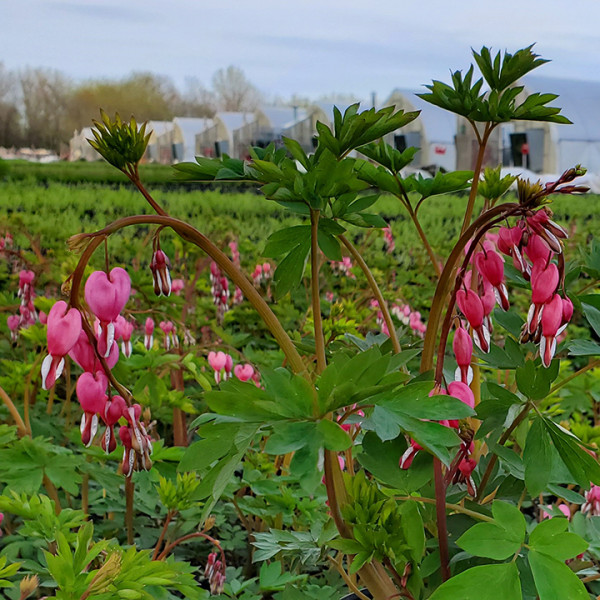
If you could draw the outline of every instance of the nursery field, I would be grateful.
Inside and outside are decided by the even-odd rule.
[[[229,449],[233,441],[211,430],[201,415],[208,410],[207,397],[219,372],[208,354],[224,350],[240,368],[267,374],[283,360],[268,331],[243,300],[219,315],[209,261],[186,243],[163,232],[160,245],[171,260],[171,278],[182,283],[176,294],[165,300],[154,297],[149,263],[152,252],[152,231],[147,224],[118,232],[109,238],[110,265],[127,267],[135,293],[124,311],[133,327],[131,356],[122,355],[113,371],[144,408],[144,422],[153,439],[152,470],[135,472],[127,483],[120,473],[121,450],[105,454],[97,442],[86,448],[79,439],[80,410],[75,400],[75,362],[66,365],[66,375],[48,392],[40,386],[39,373],[45,345],[44,326],[36,322],[14,334],[5,318],[18,310],[19,271],[32,271],[35,310],[47,312],[60,293],[59,287],[77,267],[78,254],[70,251],[65,241],[74,234],[102,229],[109,222],[148,210],[144,199],[132,187],[100,184],[68,184],[15,178],[0,183],[0,236],[4,241],[0,273],[0,308],[5,316],[0,324],[0,387],[8,400],[0,409],[0,509],[4,514],[0,576],[11,577],[18,562],[21,572],[37,576],[46,594],[58,582],[62,590],[74,590],[63,598],[84,598],[90,584],[69,547],[87,546],[96,554],[134,543],[138,551],[125,551],[115,586],[160,598],[203,598],[220,586],[205,562],[227,561],[223,598],[295,600],[302,598],[338,600],[343,594],[345,572],[328,556],[327,544],[336,534],[324,509],[325,489],[310,471],[298,476],[259,444],[243,458]],[[402,315],[405,305],[425,323],[437,277],[412,222],[394,197],[382,195],[372,208],[391,226],[390,233],[349,227],[349,235],[370,265],[395,313],[406,371],[414,373],[422,341],[420,329]],[[172,216],[190,222],[239,263],[266,300],[274,297],[266,270],[257,274],[257,266],[270,261],[263,254],[268,236],[284,227],[298,226],[302,219],[256,194],[189,190],[181,183],[176,191],[159,189],[155,196]],[[321,283],[327,347],[363,346],[365,336],[381,335],[382,322],[371,293],[356,281],[364,277],[354,263],[324,261]],[[597,412],[600,389],[596,368],[569,385],[570,375],[587,364],[586,351],[561,362],[561,382],[544,404],[589,445],[600,441]],[[553,205],[554,217],[572,234],[567,242],[569,260],[580,265],[599,260],[591,244],[600,216],[598,197],[562,197]],[[397,466],[406,444],[397,440],[385,442],[387,459],[376,464],[382,442],[368,431],[357,458],[387,489],[406,494],[421,485],[431,466],[419,456],[410,477]],[[460,194],[432,197],[421,211],[420,222],[437,256],[446,257],[459,232],[466,196]],[[272,308],[302,353],[314,352],[310,304],[304,292],[295,292],[276,301]],[[496,346],[482,369],[498,368],[498,382],[511,380],[510,371],[522,363],[514,348]],[[512,499],[523,476],[523,465],[503,453],[501,498]],[[551,487],[557,507],[584,502],[572,486],[564,488]],[[450,524],[461,533],[472,523],[467,514],[479,506],[467,501]],[[489,389],[486,409],[493,415],[497,404],[508,406],[512,392],[496,397]],[[577,531],[587,539],[594,538],[589,519],[578,519]],[[180,346],[169,348],[166,322],[174,322]],[[588,331],[588,323],[575,318],[571,336]],[[519,316],[499,320],[516,336]],[[150,316],[157,325],[152,343],[143,325]],[[419,521],[433,518],[433,506],[421,504]],[[271,439],[269,452],[287,451],[289,444]],[[594,281],[577,266],[585,281],[575,285],[584,292]],[[99,249],[90,264],[102,270],[104,253]],[[525,295],[517,288],[514,301],[526,311]],[[479,484],[486,460],[482,458],[475,476]],[[8,598],[23,598],[16,589],[6,589]],[[182,419],[190,434],[177,427],[175,420]],[[213,462],[221,457],[224,465],[215,472]],[[15,425],[14,410],[26,435]],[[63,580],[75,578],[71,588]],[[513,283],[524,284],[513,273]],[[215,493],[215,477],[221,480]]]
[[[0,183],[0,309],[5,316],[0,323],[0,387],[4,400],[0,414],[0,512],[4,513],[0,576],[12,579],[18,563],[21,574],[37,575],[41,593],[59,585],[68,598],[105,598],[102,594],[87,596],[91,583],[79,566],[90,562],[68,549],[85,548],[98,555],[134,543],[137,550],[122,551],[111,585],[157,598],[205,598],[211,590],[225,598],[295,600],[302,598],[339,600],[349,576],[327,552],[336,530],[324,510],[326,494],[317,472],[295,468],[271,455],[296,447],[272,435],[266,449],[261,442],[241,461],[231,438],[219,436],[202,415],[210,410],[210,391],[233,367],[214,366],[220,352],[233,357],[239,379],[273,377],[283,358],[269,332],[243,299],[236,305],[232,286],[225,313],[220,310],[210,263],[201,252],[164,231],[160,245],[171,261],[171,279],[178,292],[163,300],[153,295],[150,269],[154,230],[147,223],[112,234],[108,243],[111,267],[125,266],[134,292],[124,314],[133,328],[127,341],[121,332],[121,357],[113,372],[143,407],[143,422],[153,440],[152,467],[123,480],[120,449],[105,454],[98,441],[86,448],[80,440],[81,411],[75,399],[76,363],[67,363],[64,376],[48,391],[42,389],[39,372],[45,346],[45,328],[35,316],[27,326],[11,329],[6,317],[17,313],[25,288],[19,272],[32,272],[30,296],[36,314],[47,313],[80,259],[65,243],[72,235],[100,230],[110,222],[148,211],[145,200],[132,186],[95,183],[13,176]],[[414,372],[437,276],[416,230],[397,198],[382,195],[371,208],[390,225],[388,232],[349,226],[348,236],[365,257],[391,305],[403,350],[399,355],[407,373]],[[155,197],[172,217],[190,222],[242,267],[264,299],[274,300],[266,239],[279,229],[298,226],[302,218],[254,193],[191,190],[183,183],[170,190],[158,186]],[[344,262],[323,260],[321,282],[323,322],[328,348],[361,347],[383,330],[382,316],[355,263],[347,256]],[[587,368],[586,350],[561,363],[561,382],[545,403],[588,445],[600,440],[596,404],[600,399],[597,370]],[[599,248],[591,246],[600,215],[597,196],[559,198],[553,206],[554,218],[571,232],[565,251],[583,280],[573,286],[592,290]],[[419,456],[411,472],[397,468],[407,443],[387,440],[386,460],[378,464],[382,441],[367,431],[357,458],[387,489],[409,494],[426,480],[431,464]],[[431,197],[420,212],[420,223],[437,257],[447,256],[459,233],[466,195],[456,194]],[[315,351],[310,299],[298,289],[274,302],[273,310],[303,355]],[[522,364],[513,347],[495,347],[481,369],[498,368],[498,382],[511,380],[510,370]],[[512,498],[523,475],[523,465],[502,454],[502,498]],[[583,496],[557,484],[550,490],[558,502],[583,503]],[[450,525],[463,532],[469,525],[469,501]],[[493,415],[495,404],[510,405],[510,396],[496,396],[488,389],[486,409]],[[104,268],[104,251],[97,250],[85,272]],[[520,319],[514,314],[499,321],[516,335]],[[570,336],[589,332],[589,324],[576,317]],[[590,540],[590,520],[577,520],[577,532]],[[433,518],[432,505],[421,504],[419,521]],[[526,296],[516,287],[514,302],[526,312]],[[15,588],[6,587],[7,598],[26,598]],[[583,367],[588,373],[569,384],[570,375]],[[475,478],[479,482],[487,460],[482,457]],[[252,439],[242,426],[236,435]],[[227,576],[224,587],[218,582],[221,571]],[[522,287],[523,281],[513,272],[513,282]],[[147,319],[157,325],[149,332]]]

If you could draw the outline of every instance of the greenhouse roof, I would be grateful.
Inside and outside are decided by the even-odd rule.
[[[587,141],[600,141],[600,82],[549,78],[533,76],[526,76],[524,80],[525,90],[530,93],[537,92],[559,94],[558,98],[548,104],[562,108],[561,113],[572,121],[574,125],[558,125],[555,130],[559,139],[564,140]]]
[[[237,112],[220,112],[215,115],[215,120],[220,120],[229,132],[237,130],[245,124],[255,120],[253,113]]]

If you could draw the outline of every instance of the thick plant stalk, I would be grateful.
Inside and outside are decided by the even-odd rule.
[[[130,475],[125,478],[125,492],[126,500],[125,523],[127,538],[127,543],[132,546],[134,542],[134,532],[133,528],[134,512],[134,484]]]
[[[475,166],[472,185],[470,191],[469,197],[461,231],[461,235],[464,234],[469,226],[472,216],[478,188],[479,180],[486,148],[489,137],[491,133],[497,124],[486,123],[483,134],[480,139],[475,123],[471,123],[471,124],[475,131],[479,141],[479,148]]]
[[[340,235],[339,238],[352,256],[363,272],[373,294],[377,300],[383,315],[384,320],[388,329],[393,348],[395,353],[401,352],[401,348],[398,339],[388,306],[379,287],[368,266],[361,255],[356,248],[344,235]]]
[[[21,416],[9,395],[6,392],[1,386],[0,389],[0,396],[3,402],[8,409],[17,427],[17,432],[19,437],[23,437],[27,435],[31,435],[26,426]]]
[[[319,273],[318,227],[320,214],[318,210],[311,209],[310,215],[311,223],[311,300],[313,315],[315,344],[317,367],[317,375],[325,371],[326,365],[325,344],[323,332],[322,318],[320,306]]]

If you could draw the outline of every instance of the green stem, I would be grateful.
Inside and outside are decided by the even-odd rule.
[[[320,211],[311,209],[310,213],[311,227],[311,300],[313,316],[315,344],[317,367],[317,375],[325,371],[326,365],[325,344],[323,332],[322,318],[320,306],[319,271],[318,224],[319,226]]]
[[[472,517],[476,519],[488,522],[494,522],[493,518],[473,510],[467,509],[458,504],[450,503],[445,504],[447,510],[453,510]],[[421,502],[434,505],[436,504],[436,500],[434,498],[430,498],[414,496],[398,496],[394,499],[402,501],[412,501]]]
[[[577,371],[568,376],[553,386],[548,394],[550,395],[554,393],[559,389],[575,378],[584,373],[596,367],[600,366],[600,359],[595,359]]]
[[[417,215],[417,211],[413,210],[410,204],[407,207],[410,216],[417,230],[419,236],[426,250],[432,265],[436,274],[438,278],[441,276],[441,271],[439,263],[435,256],[435,255],[427,237],[421,225]]]
[[[469,226],[472,216],[478,188],[479,180],[488,139],[496,124],[486,123],[479,147],[473,178],[466,210],[461,231],[461,235],[464,234]],[[472,125],[477,133],[476,125],[473,122]]]
[[[344,235],[340,235],[339,238],[363,272],[373,294],[377,300],[389,332],[393,348],[395,353],[401,352],[401,348],[399,343],[394,325],[390,314],[388,305],[384,298],[382,293],[374,277],[367,264],[358,250]]]

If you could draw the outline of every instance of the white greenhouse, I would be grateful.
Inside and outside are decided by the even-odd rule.
[[[234,142],[234,135],[236,131],[245,125],[252,122],[255,118],[253,113],[237,112],[219,112],[213,117],[212,124],[199,133],[195,135],[195,149],[196,155],[211,157],[219,157],[224,154],[238,158],[242,155],[244,149],[237,147]]]
[[[567,125],[530,121],[519,121],[503,126],[503,133],[505,152],[504,165],[529,168],[532,172],[559,174],[578,163],[585,167],[592,173],[600,174],[600,82],[560,79],[532,76],[526,76],[523,83],[525,87],[524,94],[538,93],[552,93],[560,96],[549,104],[561,108],[561,113],[572,121],[573,125]]]
[[[435,170],[442,169],[448,171],[456,168],[457,158],[455,139],[457,128],[457,120],[455,115],[425,101],[418,97],[415,91],[396,89],[382,106],[393,106],[398,110],[409,112],[420,110],[420,114],[415,120],[400,129],[385,136],[385,141],[397,149],[402,151],[411,146],[421,148],[411,166],[419,168],[428,167]]]

